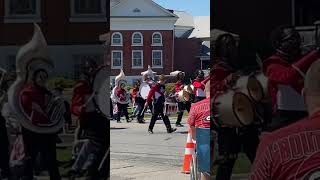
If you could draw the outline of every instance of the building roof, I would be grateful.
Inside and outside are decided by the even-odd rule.
[[[174,10],[174,14],[175,14],[180,18],[176,21],[175,26],[188,27],[193,28],[195,24],[194,23],[194,19],[192,15],[185,11],[180,11]]]
[[[210,58],[210,41],[203,41],[201,47],[199,55],[199,57],[206,57]]]
[[[189,38],[210,38],[210,16],[195,16],[194,19],[194,25],[195,23],[194,29]]]

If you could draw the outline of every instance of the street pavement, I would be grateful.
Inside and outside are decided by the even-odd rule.
[[[149,134],[147,131],[150,117],[145,124],[139,124],[134,121],[130,123],[123,121],[121,123],[111,122],[111,131],[110,135],[111,141],[111,180],[130,180],[134,179],[143,180],[183,180],[190,179],[189,175],[181,173],[187,136],[187,126],[185,123],[185,127],[179,127],[177,131],[171,134],[168,134],[162,120],[158,120],[154,128],[154,134]],[[171,117],[171,123],[174,124],[176,117]],[[187,122],[184,118],[182,122]]]

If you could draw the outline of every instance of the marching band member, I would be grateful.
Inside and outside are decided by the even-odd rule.
[[[141,101],[143,101],[142,97],[140,95],[139,91],[140,85],[140,81],[136,81],[138,82],[135,82],[134,87],[132,90],[132,94],[131,95],[132,97],[133,107],[135,107],[135,109],[133,113],[133,116],[131,117],[137,117],[138,113],[143,109],[144,101],[142,104]],[[139,119],[138,122],[139,123],[140,123]]]
[[[125,89],[126,84],[125,77],[123,70],[121,68],[121,71],[119,75],[115,78],[116,85],[113,91],[113,95],[112,95],[115,100],[117,104],[117,110],[118,108],[117,117],[117,122],[120,123],[121,113],[122,113],[125,115],[127,123],[128,122],[130,122],[128,112],[129,96],[128,92]]]
[[[148,70],[146,71],[141,73],[142,75],[142,79],[143,79],[142,83],[147,83],[150,87],[151,88],[155,83],[154,78],[155,72],[152,71],[150,66],[148,66]],[[141,108],[138,114],[137,118],[139,123],[145,123],[144,118],[144,113],[143,108]],[[144,107],[146,100],[142,98],[139,98],[139,102],[138,102],[141,106],[142,107]],[[148,104],[150,105],[148,106],[151,111],[153,110],[153,108],[152,104]],[[139,91],[138,97],[141,97],[141,95]]]
[[[259,143],[259,132],[257,128],[253,125],[245,127],[240,128],[236,128],[224,126],[218,127],[214,124],[213,128],[217,131],[218,157],[217,161],[218,165],[216,177],[217,180],[229,180],[232,174],[232,170],[238,154],[242,149],[252,163]],[[235,38],[229,34],[223,34],[218,37],[216,41],[215,48],[215,63],[212,70],[211,79],[211,96],[213,99],[221,93],[226,92],[231,86],[235,85],[240,76],[236,73],[236,69],[233,65],[237,64],[237,47]],[[216,108],[217,107],[213,106],[213,118],[218,113]]]
[[[154,108],[151,120],[149,126],[148,132],[151,134],[153,134],[153,128],[157,119],[159,115],[161,116],[167,129],[167,133],[171,133],[177,130],[175,129],[177,128],[172,128],[171,125],[170,121],[167,115],[164,114],[163,109],[164,111],[165,95],[165,77],[164,75],[160,75],[159,80],[159,82],[154,85],[151,89],[149,93],[147,98],[147,102],[145,104],[144,108],[147,108],[148,105],[152,103],[152,99],[153,101],[153,106]]]
[[[189,113],[191,106],[191,101],[182,102],[178,100],[178,115],[176,123],[177,128],[178,127],[183,127],[183,124],[182,126],[181,122],[183,116],[184,110],[187,110]],[[179,72],[177,75],[177,77],[178,81],[175,84],[175,91],[176,95],[182,90],[183,90],[185,83],[183,82],[184,78],[184,74],[183,72]]]
[[[109,127],[108,120],[100,111],[93,97],[94,95],[93,85],[94,76],[98,67],[95,61],[87,59],[85,63],[85,70],[83,73],[83,78],[77,82],[74,88],[71,106],[71,111],[74,115],[78,117],[80,124],[80,128],[83,132],[81,139],[87,139],[88,141],[83,145],[77,158],[69,173],[73,178],[81,170],[83,165],[87,159],[90,154],[95,156],[95,160],[88,169],[88,177],[96,177],[98,173],[98,167],[100,162],[98,162],[103,156],[109,145],[108,130]]]
[[[195,100],[194,102],[197,102],[202,100],[205,99],[205,94],[204,89],[205,91],[205,85],[202,83],[204,79],[204,72],[202,70],[198,70],[196,74],[196,79],[194,79],[192,85],[193,83],[194,88]]]
[[[263,69],[264,73],[268,78],[268,82],[269,92],[272,98],[272,102],[274,111],[274,117],[269,128],[271,131],[287,125],[294,121],[302,118],[307,115],[306,108],[304,104],[301,92],[303,85],[304,74],[308,69],[312,62],[319,58],[319,52],[316,50],[312,51],[305,56],[301,56],[301,38],[298,32],[292,27],[283,26],[275,29],[272,34],[272,39],[273,45],[277,52],[263,62]]]
[[[299,179],[303,180],[312,179],[319,179],[320,155],[319,148],[316,148],[318,143],[318,137],[320,117],[320,80],[319,76],[320,68],[320,61],[318,60],[312,64],[306,75],[303,95],[307,108],[309,114],[308,117],[301,119],[296,122],[291,124],[286,127],[276,130],[263,136],[257,152],[256,158],[252,167],[252,171],[249,179],[254,180],[280,180]]]

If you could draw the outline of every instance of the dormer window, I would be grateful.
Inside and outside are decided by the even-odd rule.
[[[132,39],[132,46],[142,46],[143,44],[143,35],[139,32],[135,32],[134,34],[133,32]]]
[[[162,37],[161,33],[157,32],[155,32],[154,34],[153,32],[152,39],[152,46],[162,46]]]
[[[118,32],[116,32],[112,34],[112,40],[111,45],[114,46],[122,46],[123,44],[122,34]]]

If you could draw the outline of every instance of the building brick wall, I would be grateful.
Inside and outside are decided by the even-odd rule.
[[[146,71],[148,66],[148,65],[152,66],[152,50],[162,50],[163,56],[163,68],[151,68],[159,74],[168,74],[172,72],[173,66],[173,30],[153,31],[149,31],[143,30],[145,31],[111,31],[111,35],[115,32],[119,32],[122,34],[123,42],[123,46],[119,47],[115,46],[111,46],[110,50],[123,50],[123,67],[124,71],[127,76],[131,76],[140,75],[142,71]],[[143,50],[143,69],[132,69],[132,50]],[[134,32],[138,32],[142,33],[143,37],[143,46],[132,46],[132,35]],[[155,32],[160,32],[162,35],[162,40],[163,46],[151,46],[152,42],[152,34]],[[111,75],[114,76],[118,75],[120,71],[119,69],[112,69]],[[106,60],[111,62],[111,55]]]

